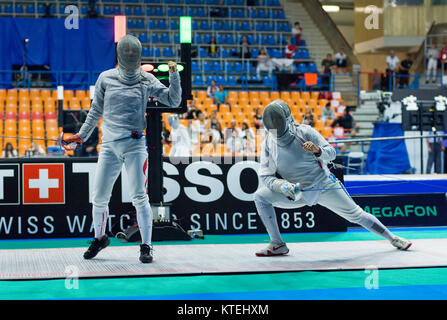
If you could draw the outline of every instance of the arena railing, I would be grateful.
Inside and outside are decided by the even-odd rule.
[[[398,136],[388,137],[366,138],[349,138],[339,139],[329,138],[328,142],[334,146],[338,155],[344,156],[347,160],[349,158],[353,151],[347,150],[344,147],[345,144],[349,145],[354,144],[361,144],[361,152],[364,156],[355,155],[355,159],[356,158],[361,160],[358,165],[359,169],[355,168],[349,168],[349,165],[345,166],[346,173],[361,174],[365,174],[364,170],[364,162],[366,161],[367,153],[365,149],[365,144],[369,144],[373,142],[379,141],[402,140],[408,140],[419,139],[421,142],[420,151],[420,169],[422,174],[424,172],[423,163],[424,156],[423,153],[423,147],[424,139],[429,138],[434,138],[434,135],[422,134],[424,135],[410,136]],[[447,139],[447,134],[436,134],[436,138]],[[443,151],[439,151],[442,153],[440,155],[443,159]],[[344,151],[340,151],[343,147]]]
[[[447,87],[447,83],[443,83],[443,80],[442,69],[440,73],[435,76],[436,81],[432,84],[432,76],[428,76],[425,74],[403,75],[404,74],[388,74],[388,79],[387,83],[389,91],[398,88],[417,89],[421,89],[423,88],[428,89],[432,89],[436,88],[444,89]],[[427,84],[426,80],[429,80]]]

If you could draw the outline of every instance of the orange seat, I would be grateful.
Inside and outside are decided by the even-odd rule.
[[[197,100],[202,101],[206,98],[207,98],[207,95],[205,90],[199,90],[201,91],[197,91]]]
[[[47,98],[52,98],[52,90],[46,89],[42,89],[40,93],[41,98],[44,100],[49,99]]]
[[[271,91],[273,92],[270,92],[270,99],[271,101],[276,100],[280,98],[279,92],[275,91]]]
[[[78,98],[71,98],[69,101],[70,109],[73,110],[81,110],[81,106],[80,102]]]
[[[259,92],[257,91],[250,91],[249,94],[249,99],[250,101],[255,100],[253,99],[259,100]]]
[[[11,112],[15,112],[19,111],[17,109],[17,103],[7,103],[5,109],[5,113]]]
[[[239,91],[238,97],[239,95],[239,100],[242,99],[247,99],[247,100],[249,99],[248,92],[246,91]]]
[[[7,90],[5,89],[0,89],[0,98],[4,100],[6,99],[7,94]]]
[[[285,100],[291,99],[290,94],[288,91],[281,91],[280,94],[280,99]]]
[[[89,110],[91,106],[91,101],[89,97],[84,97],[81,101],[81,106],[83,110]]]
[[[40,89],[36,88],[32,88],[31,90],[30,88],[30,95],[29,95],[31,100],[35,98],[39,98],[40,100]]]
[[[82,100],[83,98],[87,96],[87,92],[84,90],[76,90],[75,95],[75,96],[78,100]]]
[[[300,99],[301,99],[300,92],[298,91],[291,91],[290,94],[290,98],[294,101],[296,102],[297,101]]]
[[[318,91],[312,91],[310,94],[310,98],[313,99],[317,100],[319,98],[320,92]]]
[[[306,101],[309,101],[310,99],[310,93],[306,91],[302,91],[304,92],[301,92],[301,98]]]
[[[31,108],[31,112],[34,113],[36,112],[43,113],[44,109],[43,111],[43,106],[41,102],[37,102],[36,100],[35,104],[34,102]]]
[[[74,97],[74,91],[72,90],[64,90],[64,100],[69,100]]]

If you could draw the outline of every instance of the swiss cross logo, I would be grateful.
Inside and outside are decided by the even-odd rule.
[[[64,164],[60,163],[55,164],[23,164],[23,204],[64,204],[65,202]]]

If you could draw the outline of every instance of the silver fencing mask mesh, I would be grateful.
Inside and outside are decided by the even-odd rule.
[[[140,41],[135,37],[131,35],[126,35],[120,39],[117,45],[118,65],[118,69],[119,73],[118,77],[121,82],[128,85],[132,85],[138,83],[141,78],[141,63],[142,47]]]
[[[263,115],[263,122],[265,127],[276,139],[278,145],[285,146],[289,144],[294,140],[295,124],[294,120],[291,114],[290,108],[284,101],[280,100],[275,100],[266,106]]]
[[[263,115],[263,123],[266,129],[276,137],[281,137],[286,132],[287,128],[287,118],[285,113],[281,106],[277,102],[273,102],[268,104],[265,109]]]

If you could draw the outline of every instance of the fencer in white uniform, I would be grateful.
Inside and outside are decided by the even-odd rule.
[[[361,209],[352,199],[341,182],[329,171],[327,164],[336,158],[336,151],[317,131],[308,125],[296,124],[291,114],[289,106],[283,100],[276,100],[266,106],[263,116],[263,121],[268,133],[262,144],[261,151],[261,164],[258,174],[262,184],[255,194],[254,199],[258,213],[270,237],[270,244],[265,248],[255,253],[259,256],[267,256],[288,254],[289,250],[281,238],[274,207],[285,208],[298,208],[306,205],[311,206],[318,204],[327,208],[351,222],[358,224],[390,241],[392,245],[402,250],[406,250],[412,245],[410,241],[393,235],[377,218]]]
[[[64,139],[65,143],[81,143],[87,140],[102,116],[103,118],[102,127],[103,137],[94,180],[94,185],[92,197],[93,207],[92,211],[95,237],[91,245],[84,254],[84,259],[91,259],[110,242],[105,232],[109,211],[108,206],[114,184],[119,175],[124,163],[129,179],[129,191],[133,205],[136,209],[137,215],[137,220],[142,240],[140,247],[140,261],[144,263],[152,262],[152,248],[151,244],[152,230],[152,214],[147,193],[147,159],[146,140],[143,135],[146,125],[146,106],[149,96],[154,97],[164,104],[173,107],[179,106],[181,101],[181,91],[180,78],[175,62],[168,62],[170,70],[169,77],[170,84],[168,88],[164,85],[153,75],[141,70],[141,57],[142,49],[140,41],[131,35],[126,35],[117,43],[118,67],[101,73],[96,83],[94,98],[87,118],[77,134]]]
[[[179,123],[178,115],[174,114],[175,115],[169,115],[168,122],[172,129],[170,134],[172,143],[172,146],[168,157],[188,157],[192,155],[192,150],[191,139],[189,135],[188,129],[183,125]]]

